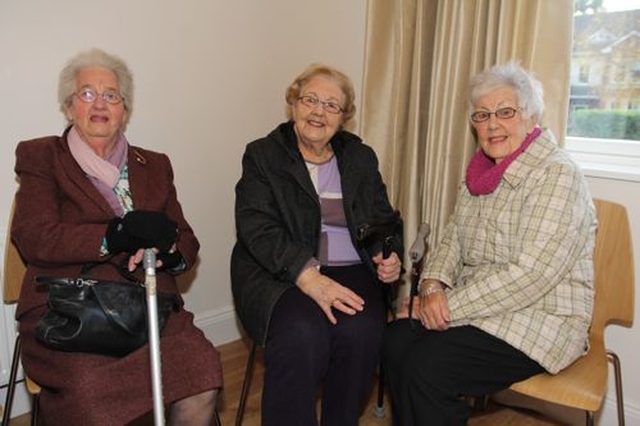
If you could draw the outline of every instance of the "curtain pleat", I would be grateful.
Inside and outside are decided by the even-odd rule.
[[[546,106],[542,121],[562,142],[565,133],[569,98],[569,84],[573,5],[572,0],[368,0],[362,104],[360,126],[363,137],[378,153],[382,171],[393,205],[401,211],[405,222],[405,236],[407,248],[412,242],[422,221],[431,224],[430,246],[436,243],[453,209],[466,166],[477,147],[469,122],[468,82],[473,75],[495,64],[514,59],[533,71],[544,85]]]

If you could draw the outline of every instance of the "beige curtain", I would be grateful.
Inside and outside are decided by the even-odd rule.
[[[468,119],[469,109],[467,86],[470,77],[492,65],[514,59],[533,71],[544,85],[546,106],[541,125],[551,128],[560,141],[565,133],[568,103],[573,0],[368,0],[365,68],[364,72],[362,112],[360,120],[363,138],[378,152],[382,171],[392,203],[404,215],[406,248],[413,242],[420,223],[425,221],[431,224],[430,246],[436,243],[455,203],[457,189],[463,179],[465,168],[476,148]]]

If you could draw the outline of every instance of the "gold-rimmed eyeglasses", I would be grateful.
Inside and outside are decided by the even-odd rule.
[[[509,119],[514,117],[516,113],[521,109],[520,107],[516,108],[510,107],[505,107],[492,111],[476,111],[470,115],[471,120],[475,123],[481,123],[489,120],[492,114],[499,119]]]
[[[318,105],[322,105],[323,109],[328,112],[334,114],[338,114],[344,111],[338,103],[330,101],[322,101],[314,96],[309,95],[305,95],[298,98],[298,100],[308,107],[313,109],[317,107]]]
[[[115,90],[108,90],[102,93],[98,93],[98,92],[90,88],[85,88],[80,91],[74,93],[78,98],[84,102],[89,103],[93,103],[99,97],[103,99],[106,103],[113,104],[118,104],[124,100],[124,97]]]

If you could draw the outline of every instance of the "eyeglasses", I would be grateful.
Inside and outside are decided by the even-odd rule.
[[[495,115],[498,119],[509,119],[514,117],[517,111],[521,110],[521,108],[503,107],[493,112],[487,111],[477,111],[471,114],[470,118],[473,122],[477,123],[481,123],[490,120],[491,115]]]
[[[319,105],[322,105],[323,109],[328,112],[334,114],[338,114],[344,111],[338,103],[330,101],[320,101],[317,97],[309,95],[305,95],[298,98],[303,104],[310,108],[315,108]]]
[[[100,96],[106,103],[113,104],[118,104],[124,100],[124,97],[115,90],[108,90],[100,94],[94,90],[89,88],[85,88],[78,92],[74,93],[78,98],[84,102],[89,103],[93,103]]]

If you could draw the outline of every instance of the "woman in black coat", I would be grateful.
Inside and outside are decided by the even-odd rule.
[[[262,406],[262,426],[317,425],[315,402],[319,389],[323,392],[321,423],[326,426],[357,425],[361,409],[366,401],[379,355],[379,348],[385,320],[385,308],[379,282],[392,283],[399,279],[403,251],[400,222],[389,203],[375,153],[355,135],[342,129],[355,114],[354,93],[350,80],[338,70],[321,65],[312,65],[296,78],[286,92],[288,122],[281,124],[266,137],[248,144],[243,159],[243,172],[236,188],[236,215],[237,241],[231,260],[232,287],[239,316],[250,337],[265,347],[265,375]],[[358,242],[357,229],[368,224],[373,237]],[[382,241],[391,242],[390,257],[382,258]]]

